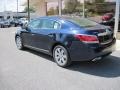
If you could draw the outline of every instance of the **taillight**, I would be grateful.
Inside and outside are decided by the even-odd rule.
[[[104,16],[103,15],[102,20],[106,21],[109,20],[110,17],[108,16]]]
[[[88,43],[99,43],[99,41],[97,37],[98,36],[93,35],[89,35],[79,34],[74,36],[76,37],[74,38],[76,38],[83,42]]]

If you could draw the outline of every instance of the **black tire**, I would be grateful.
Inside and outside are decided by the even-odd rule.
[[[1,28],[3,28],[3,25],[1,25]]]
[[[5,28],[4,24],[2,27],[3,28]]]
[[[15,28],[16,27],[19,25],[15,24]]]
[[[60,45],[57,45],[53,50],[53,57],[58,66],[62,67],[66,67],[70,65],[71,64],[71,60],[70,59],[69,54],[66,48]],[[60,48],[60,52],[58,53],[57,49],[58,51]]]
[[[8,29],[9,28],[12,26],[8,25]]]
[[[20,36],[16,36],[15,40],[17,48],[20,50],[23,50],[24,48],[21,37]]]

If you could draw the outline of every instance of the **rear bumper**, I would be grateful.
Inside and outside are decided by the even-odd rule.
[[[94,59],[100,57],[106,56],[110,54],[114,51],[115,51],[115,46],[116,48],[115,42],[116,44],[116,39],[115,39],[110,43],[109,44],[102,46],[104,45],[98,45],[100,46],[94,45],[96,46],[91,46],[87,44],[85,44],[78,42],[77,41],[72,43],[71,47],[69,48],[69,52],[71,60],[74,61],[89,61]]]

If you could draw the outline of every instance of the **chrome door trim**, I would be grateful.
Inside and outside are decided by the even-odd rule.
[[[41,49],[42,48],[38,48],[31,46],[27,45],[23,45],[26,47],[39,51],[41,51],[49,53],[49,50]]]

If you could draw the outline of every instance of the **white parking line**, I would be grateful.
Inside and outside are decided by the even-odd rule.
[[[116,50],[120,50],[120,40],[117,40],[116,45]]]

